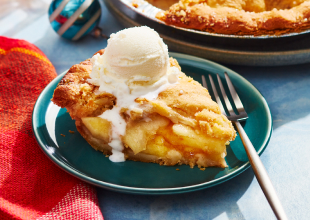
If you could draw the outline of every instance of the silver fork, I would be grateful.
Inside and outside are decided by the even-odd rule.
[[[287,217],[279,199],[274,188],[265,168],[258,155],[255,149],[247,135],[244,130],[239,121],[247,120],[248,116],[236,91],[227,73],[225,73],[225,76],[229,90],[233,99],[235,106],[239,114],[235,114],[235,113],[229,100],[224,89],[222,82],[218,74],[217,73],[217,78],[221,92],[227,108],[228,112],[227,115],[225,111],[216,89],[214,82],[211,75],[209,75],[210,82],[214,95],[222,113],[227,116],[228,119],[231,120],[237,129],[245,149],[251,165],[257,179],[277,219],[285,220]],[[207,86],[206,80],[204,75],[202,75],[203,86],[208,89]]]

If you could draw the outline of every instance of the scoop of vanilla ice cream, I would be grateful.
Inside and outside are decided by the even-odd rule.
[[[157,81],[168,72],[169,58],[167,45],[163,41],[159,34],[149,27],[143,26],[141,27],[128,28],[111,35],[107,47],[103,56],[105,56],[106,60],[107,75],[128,81],[128,83],[135,82],[151,84]]]

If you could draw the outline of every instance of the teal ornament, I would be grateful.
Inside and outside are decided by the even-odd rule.
[[[96,0],[53,0],[49,8],[49,18],[51,25],[56,32],[61,36],[67,39],[73,40],[77,40],[91,32],[98,24],[100,19],[101,12],[101,8],[100,3]]]

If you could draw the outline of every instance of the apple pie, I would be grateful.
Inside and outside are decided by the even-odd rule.
[[[155,16],[167,24],[186,28],[199,30],[213,33],[239,35],[278,35],[295,32],[300,32],[310,28],[310,1],[304,0],[223,0],[180,0],[178,3],[174,4],[166,11],[161,11]]]
[[[125,159],[137,161],[158,163],[164,165],[187,164],[191,167],[207,167],[212,166],[225,167],[226,145],[235,138],[236,134],[231,122],[221,113],[219,107],[211,98],[207,90],[198,83],[180,71],[179,83],[168,88],[160,93],[157,98],[151,101],[144,97],[138,98],[134,101],[139,104],[139,109],[122,109],[119,114],[126,122],[126,132],[122,139],[124,149]],[[111,122],[97,116],[114,107],[118,101],[113,94],[98,91],[98,86],[89,83],[90,74],[92,70],[92,63],[90,59],[76,65],[72,66],[60,82],[54,92],[52,100],[56,105],[67,109],[70,115],[75,121],[77,129],[80,133],[91,146],[107,155],[112,155],[112,149],[109,144],[111,140]],[[179,63],[175,59],[169,58],[170,66],[180,69]],[[97,52],[103,54],[104,50]]]

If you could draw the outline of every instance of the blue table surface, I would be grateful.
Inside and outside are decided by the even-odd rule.
[[[289,219],[310,219],[310,180],[309,176],[310,164],[308,156],[310,156],[310,63],[307,64],[275,67],[254,67],[230,65],[225,65],[243,76],[255,86],[266,99],[270,107],[273,118],[273,133],[268,146],[262,155],[261,159],[267,170]],[[231,219],[276,219],[255,177],[251,168],[250,168],[238,176],[226,182],[211,188],[190,193],[176,195],[154,196],[132,195],[114,192],[99,188],[97,189],[100,207],[106,220],[115,219],[210,219],[222,220]],[[58,74],[62,73],[73,65],[92,56],[98,50],[107,46],[107,39],[97,39],[90,36],[76,42],[69,41],[61,38],[52,29],[48,21],[47,13],[45,12],[17,31],[8,30],[2,34],[6,36],[28,40],[40,48],[54,65]],[[123,28],[103,6],[103,14],[100,25],[108,35]]]

